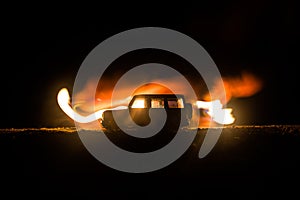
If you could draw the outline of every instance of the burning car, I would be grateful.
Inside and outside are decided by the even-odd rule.
[[[101,123],[106,130],[111,131],[120,130],[114,118],[113,113],[118,116],[119,119],[122,119],[122,123],[124,123],[126,127],[130,128],[130,124],[125,124],[129,121],[127,119],[131,118],[137,125],[142,126],[147,126],[151,121],[149,114],[150,111],[153,118],[159,118],[160,112],[163,108],[165,110],[167,115],[167,119],[165,127],[177,127],[181,123],[182,126],[188,126],[192,117],[192,106],[190,103],[186,103],[183,95],[179,94],[139,94],[133,96],[128,106],[128,110],[108,110],[104,111],[102,116]],[[181,120],[182,114],[183,116]]]
[[[164,111],[167,115],[164,127],[167,131],[168,128],[173,130],[185,126],[189,126],[193,116],[193,108],[191,103],[186,103],[184,96],[180,94],[166,93],[162,93],[158,94],[154,93],[135,93],[129,102],[127,106],[117,106],[109,108],[100,109],[94,112],[84,116],[79,113],[71,106],[69,93],[66,88],[62,88],[57,95],[57,100],[60,107],[65,113],[68,116],[75,121],[82,124],[88,124],[97,120],[99,121],[104,129],[108,131],[120,130],[120,128],[115,121],[116,117],[123,127],[131,128],[136,124],[142,127],[150,124],[161,123],[161,119],[162,111]],[[197,109],[204,110],[209,119],[219,124],[223,124],[224,125],[233,123],[235,119],[232,115],[232,108],[224,108],[220,100],[208,101],[199,101],[199,100],[194,103]]]

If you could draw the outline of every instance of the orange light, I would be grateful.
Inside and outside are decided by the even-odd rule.
[[[220,101],[221,100],[216,100],[214,101],[197,101],[196,104],[199,109],[201,108],[205,110],[206,110],[206,112],[212,119],[214,121],[220,124],[226,125],[234,123],[235,119],[232,114],[232,109],[230,108],[223,108],[223,106]]]
[[[88,123],[102,118],[102,115],[105,110],[115,110],[128,109],[128,105],[132,97],[139,94],[172,94],[176,93],[181,94],[185,94],[190,90],[181,84],[178,77],[174,77],[164,81],[164,85],[159,84],[154,81],[136,88],[132,85],[125,85],[116,93],[114,93],[114,101],[112,101],[113,88],[107,87],[114,84],[110,84],[109,80],[105,80],[104,83],[99,85],[96,80],[90,80],[84,88],[72,98],[73,108],[71,105],[68,90],[64,88],[58,93],[57,100],[60,107],[69,117],[78,122],[84,123]],[[250,97],[262,89],[262,82],[259,78],[252,74],[247,72],[243,72],[238,76],[222,77],[222,79],[216,80],[213,87],[209,93],[202,94],[200,90],[198,97],[201,101],[191,102],[198,108],[204,110],[208,117],[203,117],[200,120],[204,121],[204,123],[213,121],[222,124],[231,124],[235,122],[235,118],[232,114],[232,108],[225,108],[225,105],[233,98]],[[144,98],[136,98],[130,108],[146,108],[151,106],[151,108],[164,108],[163,102],[150,101],[148,106]],[[177,101],[175,108],[184,108],[183,102]],[[94,98],[89,95],[94,92],[95,84],[97,87],[97,91]],[[176,89],[172,92],[167,86]],[[170,104],[168,107],[172,107]]]
[[[107,110],[121,110],[126,109],[128,108],[124,106],[120,106],[110,109],[101,109],[93,113],[86,116],[83,116],[74,111],[70,104],[70,98],[68,90],[66,88],[62,88],[59,92],[57,96],[57,101],[60,107],[69,117],[75,121],[82,123],[88,123],[101,119],[102,117],[103,112]]]
[[[145,108],[145,100],[143,99],[135,99],[135,100],[131,107],[134,108]]]

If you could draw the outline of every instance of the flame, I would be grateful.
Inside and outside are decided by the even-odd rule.
[[[235,118],[232,114],[233,108],[222,108],[233,98],[240,98],[249,97],[255,94],[261,90],[263,85],[261,79],[249,72],[241,72],[240,76],[230,77],[222,77],[222,79],[216,80],[212,91],[204,96],[204,101],[197,101],[196,104],[200,110],[201,107],[210,118],[217,123],[226,125],[231,124],[235,122]],[[207,125],[212,120],[206,119],[199,119],[202,120],[202,125]],[[217,97],[219,99],[211,99],[211,96]],[[223,87],[225,90],[224,92]]]
[[[83,116],[74,111],[72,107],[70,105],[70,98],[68,90],[66,88],[62,88],[59,92],[57,96],[57,101],[60,107],[69,117],[75,121],[82,123],[88,123],[101,119],[102,117],[103,112],[107,110],[115,110],[126,109],[127,107],[120,106],[112,109],[101,109],[97,111],[96,112],[86,116]]]
[[[107,110],[114,110],[127,109],[127,107],[125,106],[119,106],[114,108],[108,109],[101,109],[97,111],[96,112],[86,116],[83,116],[78,113],[74,111],[70,104],[70,96],[68,91],[66,88],[62,88],[58,93],[57,97],[57,101],[60,107],[69,117],[75,121],[82,123],[89,123],[97,120],[102,119],[103,112]],[[207,114],[209,114],[215,122],[222,124],[229,124],[233,123],[235,119],[233,117],[231,114],[232,109],[227,108],[225,109],[222,108],[223,106],[218,99],[214,101],[210,102],[201,101],[197,101],[196,104],[200,110],[200,108],[207,110]],[[138,100],[138,98],[132,106],[132,108],[144,108],[145,106],[145,100],[143,99]],[[139,93],[140,95],[140,92],[136,92],[136,94]],[[149,87],[149,85],[146,86]],[[138,90],[141,91],[143,90]]]
[[[122,91],[118,91],[118,93],[117,100],[112,102],[111,97],[112,99],[112,93],[113,89],[109,88],[110,87],[106,88],[97,90],[96,94],[94,98],[90,94],[94,93],[93,89],[98,85],[98,81],[95,79],[90,79],[83,88],[82,90],[74,95],[73,96],[72,102],[74,110],[81,113],[82,114],[89,114],[94,112],[98,110],[103,110],[112,109],[118,107],[127,106],[131,98],[128,95],[128,89],[130,88],[127,88]],[[104,80],[104,85],[109,86],[112,84],[107,80]]]
[[[226,99],[220,98],[220,101],[224,104],[226,104],[233,98],[238,98],[249,97],[255,94],[261,90],[263,85],[261,79],[249,72],[242,72],[240,76],[232,77],[222,77],[222,79],[216,80],[213,88],[211,92],[214,96],[218,96],[221,97],[220,93],[221,95],[222,93],[225,98]],[[211,101],[210,94],[206,94],[204,98],[207,101]],[[225,90],[225,96],[223,93],[223,89],[222,85],[224,86]]]
[[[93,80],[90,81],[82,91],[75,95],[73,102],[73,109],[70,103],[70,98],[68,90],[64,88],[60,90],[57,96],[57,100],[60,107],[70,118],[77,122],[83,123],[87,123],[102,119],[103,112],[107,110],[114,110],[127,109],[131,97],[138,94],[163,94],[184,93],[188,90],[182,86],[178,80],[178,77],[172,77],[164,81],[166,85],[171,86],[176,89],[172,92],[169,88],[159,84],[153,83],[149,83],[139,87],[137,89],[130,85],[126,86],[119,91],[118,90],[116,101],[112,102],[111,99],[113,91],[113,87],[107,80],[104,85],[111,86],[107,88],[97,88],[95,99],[87,99],[93,91],[90,90],[98,83]],[[262,88],[262,81],[252,74],[251,73],[243,72],[239,77],[224,77],[220,80],[216,80],[215,84],[211,92],[205,95],[202,99],[195,102],[190,102],[197,107],[196,108],[204,110],[206,117],[200,117],[199,126],[214,122],[225,125],[234,123],[235,119],[232,113],[232,108],[225,108],[225,105],[233,98],[248,97],[255,94]],[[136,108],[142,108],[146,105],[143,99],[131,107]],[[128,96],[128,91],[133,91],[132,95]],[[211,99],[210,93],[213,96],[218,98],[216,99]],[[221,98],[223,96],[226,98]]]
[[[220,124],[222,124],[226,125],[234,123],[235,119],[232,114],[232,109],[230,108],[223,108],[223,106],[220,101],[221,100],[214,100],[216,101],[211,101],[207,102],[203,101],[197,101],[196,104],[199,109],[204,109],[208,115],[212,118],[212,120]]]

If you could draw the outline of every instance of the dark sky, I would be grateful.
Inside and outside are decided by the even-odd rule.
[[[299,36],[297,31],[296,8],[293,2],[285,1],[281,3],[263,0],[259,1],[220,3],[213,2],[196,5],[169,5],[165,6],[157,5],[138,5],[138,7],[122,6],[101,6],[74,10],[47,6],[39,9],[35,8],[13,8],[1,17],[2,47],[1,83],[2,87],[1,103],[4,113],[1,117],[1,127],[36,127],[72,125],[71,121],[60,111],[56,103],[56,94],[61,87],[67,87],[71,90],[78,70],[82,62],[91,50],[106,38],[123,31],[133,28],[149,26],[165,27],[179,31],[191,37],[200,43],[210,55],[224,75],[233,75],[245,70],[252,72],[263,79],[264,87],[262,91],[250,98],[232,99],[229,105],[236,110],[237,124],[300,124],[299,114],[298,79],[295,44],[295,40]]]

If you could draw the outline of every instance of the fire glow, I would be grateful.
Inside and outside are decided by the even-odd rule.
[[[109,109],[101,109],[97,111],[96,112],[86,116],[83,116],[74,111],[70,104],[70,98],[68,90],[66,88],[62,88],[59,92],[57,96],[57,100],[60,107],[65,113],[67,115],[72,119],[77,122],[82,123],[88,123],[101,119],[104,111],[109,110],[126,109],[126,107],[119,106],[115,108]]]
[[[217,123],[226,125],[234,123],[235,119],[233,115],[232,114],[232,109],[230,108],[223,108],[223,106],[220,101],[221,100],[216,100],[214,101],[209,102],[201,101],[197,101],[196,104],[199,109],[204,109],[207,114],[211,117],[213,121],[217,122]]]
[[[207,115],[205,120],[211,122],[215,122],[222,125],[226,125],[233,124],[236,120],[232,113],[232,108],[225,108],[225,106],[230,100],[232,98],[248,97],[256,93],[260,90],[262,85],[260,80],[253,75],[248,73],[244,73],[237,77],[226,77],[221,80],[216,80],[215,86],[211,92],[215,94],[215,95],[221,92],[222,84],[223,84],[227,94],[223,95],[226,99],[210,99],[210,95],[208,94],[204,96],[204,100],[199,100],[195,102],[190,102],[197,107],[196,108],[204,110]],[[95,103],[95,107],[97,111],[86,115],[79,114],[76,109],[76,105],[72,107],[71,105],[69,92],[66,88],[62,88],[58,93],[57,98],[58,104],[68,117],[79,123],[89,123],[97,120],[101,120],[104,111],[109,110],[120,110],[128,108],[128,101],[129,97],[123,99],[116,103],[112,105],[108,106],[109,98],[96,98]],[[150,83],[146,85],[139,88],[134,91],[133,95],[138,94],[156,94],[161,93],[168,94],[173,93],[168,88],[160,86],[154,83]],[[140,102],[138,101],[137,105],[132,105],[136,108],[144,108],[144,102],[142,99]],[[176,83],[180,89],[180,84],[175,81],[169,83],[175,85]],[[104,94],[110,98],[111,94]],[[88,108],[88,110],[93,110],[92,108]],[[201,126],[201,118],[200,122],[199,126]],[[101,93],[100,96],[104,96]],[[83,93],[81,96],[85,94]]]
[[[86,116],[83,116],[79,114],[71,107],[70,102],[70,98],[68,90],[66,88],[62,88],[59,92],[57,98],[58,103],[60,107],[65,113],[67,115],[72,119],[80,123],[89,123],[97,120],[102,119],[102,115],[104,111],[109,110],[118,110],[125,109],[128,107],[124,106],[119,106],[114,108],[108,109],[101,109],[97,111],[96,112]],[[218,99],[214,101],[210,102],[201,101],[197,101],[196,104],[199,109],[204,109],[209,116],[211,116],[212,120],[220,124],[232,124],[235,120],[231,113],[232,109],[228,108],[222,109],[223,106]],[[144,108],[144,100],[139,100],[141,101],[137,101],[137,105],[133,105],[133,108]]]

